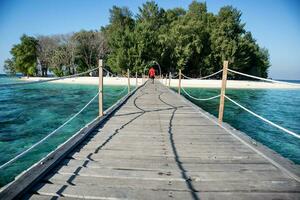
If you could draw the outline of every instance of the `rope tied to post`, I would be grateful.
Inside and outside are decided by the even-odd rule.
[[[234,104],[256,117],[267,123],[272,126],[277,128],[299,139],[300,135],[281,126],[259,115],[230,98],[226,95],[227,72],[229,72],[256,79],[273,83],[288,84],[286,85],[299,86],[300,88],[300,84],[286,82],[284,81],[280,81],[264,78],[259,77],[247,74],[233,70],[228,68],[228,61],[224,61],[223,64],[223,69],[216,72],[207,76],[199,78],[192,78],[185,75],[181,73],[181,70],[179,70],[179,78],[178,93],[180,93],[181,89],[184,93],[186,95],[190,98],[194,100],[201,101],[206,101],[215,99],[219,97],[220,97],[219,110],[219,124],[220,126],[223,120],[225,102],[225,98],[232,102]],[[223,72],[222,79],[222,85],[220,94],[211,97],[205,98],[201,98],[195,97],[190,94],[182,87],[181,86],[181,76],[187,79],[198,80],[202,80],[211,77],[221,72]]]

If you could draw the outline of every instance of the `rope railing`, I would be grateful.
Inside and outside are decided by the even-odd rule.
[[[299,139],[300,139],[300,135],[281,126],[276,124],[265,118],[248,109],[232,99],[226,95],[225,94],[225,98],[232,102],[234,104],[246,111],[254,116],[271,125],[285,132],[298,138]]]
[[[187,79],[197,80],[201,80],[209,78],[218,74],[223,71],[222,69],[218,71],[209,75],[202,77],[198,78],[194,78],[187,76],[182,73],[182,76]]]
[[[68,76],[61,77],[44,80],[28,82],[15,83],[9,84],[4,84],[0,85],[0,87],[7,87],[20,85],[24,85],[40,83],[48,82],[53,81],[70,78],[76,77],[85,74],[98,70],[99,70],[99,90],[97,94],[80,110],[71,117],[61,125],[53,131],[47,135],[39,141],[33,144],[31,147],[20,153],[10,160],[1,165],[0,166],[0,170],[4,168],[10,164],[14,162],[20,158],[45,141],[60,130],[75,118],[81,113],[99,96],[99,116],[100,118],[103,114],[104,113],[100,113],[100,108],[103,109],[103,75],[102,70],[106,71],[106,73],[108,73],[116,77],[120,77],[106,69],[106,68],[102,67],[103,63],[102,60],[99,60],[99,67],[81,73]],[[126,85],[121,91],[116,94],[110,94],[106,93],[105,95],[114,97],[118,97],[123,94],[127,89],[129,94],[130,90],[129,91],[130,84],[128,77],[129,78],[128,76],[124,76],[121,78],[127,78],[128,80],[128,86]],[[128,75],[129,73],[129,69],[127,73]],[[100,95],[101,93],[101,97],[100,99]]]
[[[75,118],[81,113],[97,98],[99,94],[99,91],[84,107],[71,117],[56,129],[50,133],[42,139],[34,144],[29,148],[19,154],[10,160],[0,166],[0,170],[1,169],[5,167],[15,161],[29,152],[37,146],[44,142],[46,140],[53,135],[58,131],[61,129]]]
[[[300,88],[300,84],[287,82],[285,81],[280,81],[269,79],[256,76],[247,74],[240,72],[230,69],[228,69],[229,72],[237,74],[251,78],[260,80],[270,82],[282,84],[286,84],[295,86],[299,86]]]
[[[108,74],[111,74],[113,78],[114,77],[118,77],[118,76],[107,69],[105,68],[102,69]]]
[[[172,74],[171,77],[172,78],[176,78],[180,75],[178,74],[173,76]]]
[[[0,87],[8,87],[24,85],[36,84],[55,81],[71,78],[73,78],[92,72],[97,70],[99,69],[98,67],[87,71],[72,75],[64,76],[63,77],[51,78],[44,80],[33,81],[25,82],[12,83],[6,84],[0,84]],[[113,73],[107,69],[105,68],[102,69],[107,73],[112,75],[112,77],[121,78],[129,78],[126,76],[119,76]]]
[[[225,103],[224,101],[225,97],[227,99],[236,105],[249,113],[265,122],[272,126],[277,128],[299,139],[300,135],[281,126],[259,115],[243,106],[229,97],[225,95],[227,78],[227,73],[228,71],[232,73],[233,73],[260,80],[275,83],[286,84],[294,86],[299,86],[300,88],[300,84],[296,84],[283,81],[279,81],[255,76],[236,71],[228,68],[228,61],[224,61],[223,65],[223,69],[211,74],[204,77],[198,78],[192,78],[182,74],[181,70],[179,70],[179,72],[178,93],[181,94],[180,91],[183,91],[184,94],[190,98],[194,100],[201,101],[206,101],[215,99],[219,97],[220,97],[219,108],[219,124],[222,125],[224,110]],[[181,87],[181,77],[189,79],[199,80],[211,77],[219,73],[223,72],[222,76],[222,80],[221,93],[218,95],[206,98],[201,98],[193,96],[187,92],[184,88],[185,87]]]
[[[23,85],[35,84],[48,82],[60,80],[64,79],[77,77],[81,75],[83,75],[97,70],[100,68],[95,68],[84,72],[72,75],[66,76],[55,78],[48,79],[46,80],[42,80],[26,82],[11,83],[7,84],[0,84],[0,87],[7,87]]]
[[[206,101],[215,99],[219,97],[220,97],[220,95],[216,95],[208,98],[198,98],[191,95],[182,87],[183,88],[181,88],[184,93],[189,97],[192,99],[199,101]]]

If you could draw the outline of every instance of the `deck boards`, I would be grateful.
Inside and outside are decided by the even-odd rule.
[[[218,126],[202,116],[192,107],[176,95],[160,84],[148,84],[140,89],[99,129],[80,145],[50,174],[27,194],[26,198],[39,200],[48,199],[141,199],[237,199],[300,199],[300,184],[280,170],[268,161]]]

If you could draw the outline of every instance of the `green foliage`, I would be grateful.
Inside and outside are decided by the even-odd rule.
[[[34,37],[26,36],[28,35],[24,35],[20,38],[21,42],[22,43],[13,46],[12,50],[11,48],[11,53],[13,57],[14,65],[17,72],[20,72],[26,75],[36,75],[36,71],[32,69],[36,68],[37,58],[37,50],[38,42]]]
[[[53,73],[56,75],[54,76],[62,77],[64,74],[63,70],[59,68],[55,67],[57,68],[53,68]]]
[[[115,48],[110,48],[110,52],[107,59],[107,63],[114,72],[119,73],[126,73],[127,68],[132,69],[132,66],[134,66],[136,61],[135,60],[134,55],[136,55],[136,46],[134,46],[135,33],[133,31],[134,25],[134,21],[132,17],[132,13],[125,7],[121,8],[121,7],[114,6],[110,11],[110,24],[103,29],[104,34],[107,39],[108,45],[109,47],[113,47]]]
[[[4,70],[6,73],[7,74],[12,76],[16,75],[16,69],[15,62],[11,59],[6,59],[4,62]]]
[[[114,6],[110,11],[110,24],[103,29],[107,38],[110,51],[108,58],[108,64],[114,72],[118,73],[123,72],[128,68],[135,71],[141,72],[144,67],[154,60],[160,63],[163,73],[180,69],[184,70],[184,73],[195,77],[207,75],[220,69],[224,60],[229,60],[231,68],[258,76],[267,77],[267,71],[270,65],[267,50],[260,48],[250,33],[245,30],[245,24],[241,22],[241,17],[242,13],[238,10],[230,6],[222,7],[217,15],[207,12],[207,4],[194,1],[190,4],[188,10],[177,8],[165,10],[161,8],[153,1],[148,1],[140,7],[135,19],[132,14],[126,7],[122,8]],[[237,76],[234,78],[242,78]]]
[[[29,76],[35,76],[37,74],[37,70],[35,66],[32,66],[28,68],[27,73]]]

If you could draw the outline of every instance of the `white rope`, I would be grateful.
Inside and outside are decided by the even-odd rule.
[[[234,73],[248,77],[260,80],[271,82],[275,83],[286,84],[295,86],[299,86],[300,88],[300,84],[286,82],[284,81],[278,81],[270,79],[264,78],[259,77],[247,74],[240,72],[230,69],[228,69],[228,71]]]
[[[109,69],[103,68],[103,70],[107,73],[112,75],[112,77],[118,77],[118,76],[108,70]]]
[[[195,78],[189,77],[183,74],[182,75],[183,77],[189,79],[193,79],[200,80],[209,78],[223,71],[223,69],[220,70],[212,74],[199,78]]]
[[[76,117],[84,110],[93,102],[93,100],[97,98],[99,94],[99,92],[81,109],[81,110],[75,114],[64,123],[56,129],[41,140],[33,145],[29,148],[16,156],[12,159],[5,163],[0,166],[0,170],[1,169],[13,162],[27,153],[37,146],[43,142],[62,128]]]
[[[285,132],[298,138],[299,139],[300,139],[300,135],[287,129],[276,124],[261,116],[246,108],[238,103],[227,96],[225,94],[225,98],[227,99],[239,107],[246,111],[262,120],[271,125]]]
[[[76,77],[81,75],[89,73],[99,69],[100,68],[95,68],[84,72],[72,75],[62,77],[47,79],[48,80],[43,80],[28,82],[11,83],[9,84],[0,84],[0,87],[7,87],[20,85],[24,85],[40,83],[49,82],[59,80],[70,78]]]
[[[198,98],[194,97],[187,93],[187,91],[183,88],[181,88],[184,93],[189,97],[195,100],[202,101],[206,101],[214,99],[220,97],[220,95],[213,96],[208,98]]]
[[[174,76],[172,75],[171,74],[171,78],[176,78],[180,75],[178,74]]]
[[[113,73],[107,69],[105,68],[102,69],[107,72],[107,73],[112,75],[112,77],[123,78],[121,77],[125,78],[129,78],[126,76],[118,76],[117,74]]]

